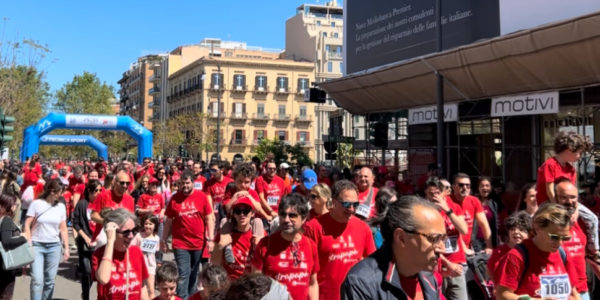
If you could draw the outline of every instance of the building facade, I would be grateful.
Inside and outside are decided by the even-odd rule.
[[[315,158],[313,141],[314,127],[314,104],[303,102],[304,92],[314,80],[314,63],[277,59],[269,53],[261,55],[260,51],[237,51],[222,49],[221,56],[213,55],[205,56],[182,68],[169,76],[169,92],[167,97],[169,118],[184,114],[201,113],[208,119],[208,126],[202,130],[211,131],[203,134],[219,137],[221,158],[231,161],[236,153],[247,157],[253,154],[256,147],[263,138],[282,140],[291,145],[301,143],[311,158]],[[220,125],[220,131],[216,131],[217,121]],[[200,156],[200,153],[189,153],[194,156]]]
[[[301,61],[308,61],[313,62],[315,69],[315,82],[323,82],[330,79],[341,77],[343,73],[343,8],[337,5],[337,1],[332,1],[324,5],[305,4],[298,7],[295,15],[286,21],[286,41],[285,58]],[[325,153],[323,145],[323,135],[328,135],[329,129],[330,112],[344,113],[343,109],[337,107],[333,100],[329,99],[323,104],[315,105],[316,123],[314,142],[315,142],[316,160],[321,161],[325,160]],[[343,135],[352,136],[352,127],[343,127]],[[352,115],[346,114],[345,119],[350,119]],[[350,124],[348,121],[343,124]]]

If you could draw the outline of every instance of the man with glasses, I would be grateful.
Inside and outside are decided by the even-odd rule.
[[[116,175],[114,184],[110,192],[101,193],[89,206],[92,211],[91,215],[91,219],[98,224],[103,224],[103,219],[100,214],[103,208],[108,208],[114,209],[119,208],[124,208],[133,213],[135,212],[135,206],[133,197],[126,193],[127,190],[131,183],[129,175],[124,170],[120,170]]]
[[[467,262],[465,252],[466,245],[460,237],[468,232],[468,226],[464,219],[462,208],[457,204],[452,201],[447,199],[442,192],[444,185],[437,177],[430,177],[425,184],[425,193],[427,200],[435,206],[442,216],[448,237],[444,242],[446,248],[442,253],[441,259],[445,269],[443,285],[444,295],[449,299],[468,299],[468,293],[465,273],[465,269]]]
[[[161,249],[163,253],[168,250],[167,241],[172,229],[172,246],[180,277],[177,287],[177,295],[184,299],[196,292],[197,286],[197,276],[201,268],[201,264],[207,261],[203,256],[205,250],[209,253],[213,251],[215,218],[210,204],[202,191],[194,189],[194,174],[187,170],[181,176],[181,183],[180,190],[170,200],[165,213],[166,218],[161,243]]]
[[[284,181],[278,176],[276,176],[277,168],[275,162],[269,161],[266,165],[266,171],[263,175],[258,177],[256,181],[256,192],[258,193],[263,210],[268,214],[274,217],[277,216],[279,203],[283,196],[290,193],[291,191],[285,187]]]
[[[440,289],[432,273],[437,269],[438,258],[444,251],[444,242],[447,238],[443,219],[436,206],[415,196],[405,196],[390,204],[386,216],[380,225],[384,243],[380,249],[354,266],[349,272],[341,288],[341,299],[418,299],[433,300],[442,298]]]
[[[557,204],[562,205],[571,215],[571,224],[570,233],[571,239],[563,242],[563,247],[567,254],[568,261],[574,265],[574,269],[576,273],[574,286],[580,294],[581,299],[585,300],[590,298],[588,291],[586,267],[586,259],[585,246],[587,243],[587,237],[577,221],[579,212],[578,194],[578,190],[576,186],[572,184],[568,178],[559,178],[554,184],[554,193]],[[597,272],[599,268],[597,264],[590,264]]]
[[[252,263],[253,271],[263,273],[275,279],[287,287],[292,299],[308,299],[315,300],[319,299],[319,287],[316,274],[319,270],[319,261],[317,248],[314,242],[302,234],[302,227],[307,219],[309,210],[305,200],[298,194],[290,194],[282,198],[278,206],[279,230],[262,239],[254,252]],[[275,163],[267,163],[267,172],[270,165]]]
[[[335,300],[340,299],[340,287],[347,273],[355,264],[375,251],[375,246],[372,233],[368,225],[356,217],[354,215],[359,204],[357,187],[351,182],[347,180],[340,180],[334,184],[332,191],[333,206],[330,212],[309,221],[304,227],[306,236],[312,239],[317,244],[320,264],[320,269],[318,273],[319,299]]]
[[[194,174],[194,189],[199,191],[203,191],[204,189],[204,185],[206,182],[206,177],[204,176],[202,167],[201,163],[197,162],[193,164],[192,169],[192,170]]]

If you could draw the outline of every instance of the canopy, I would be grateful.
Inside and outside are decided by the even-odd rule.
[[[398,62],[325,82],[320,85],[339,105],[354,114],[389,111],[436,104],[436,70],[445,77],[444,94],[444,102],[453,102],[489,98],[498,96],[541,91],[573,88],[600,83],[600,11],[591,14],[497,37],[437,53]]]

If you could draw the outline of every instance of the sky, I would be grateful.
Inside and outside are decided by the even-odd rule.
[[[76,75],[87,71],[97,74],[100,80],[118,88],[117,82],[128,68],[139,56],[170,51],[180,45],[195,44],[207,37],[246,42],[250,46],[280,49],[285,48],[285,21],[295,15],[296,8],[303,3],[323,3],[327,1],[277,0],[253,0],[208,1],[202,0],[161,1],[154,0],[100,1],[82,1],[0,0],[0,42],[15,41],[31,39],[42,45],[46,45],[50,51],[40,64],[53,91],[58,90]],[[564,19],[600,10],[600,0],[500,0],[501,30],[503,34],[557,20]],[[0,48],[5,54],[7,48]]]

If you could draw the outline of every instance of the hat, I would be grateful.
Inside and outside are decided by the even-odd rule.
[[[159,181],[154,177],[151,177],[149,180],[148,184],[150,184],[159,185]]]
[[[311,169],[307,169],[303,171],[301,180],[304,185],[308,190],[312,189],[313,186],[317,184],[317,176],[315,172]]]
[[[245,196],[240,196],[242,197],[237,198],[231,207],[232,211],[236,206],[243,205],[241,204],[247,205],[254,211],[255,209],[252,201],[249,197]]]
[[[280,168],[287,169],[291,168],[290,167],[290,165],[285,162],[284,162],[280,164]]]

